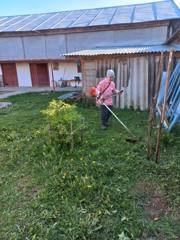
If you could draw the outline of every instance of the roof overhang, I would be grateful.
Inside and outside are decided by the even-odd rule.
[[[180,52],[180,45],[176,44],[178,45],[173,44],[175,45],[163,45],[135,46],[120,46],[110,47],[112,46],[106,47],[100,47],[92,49],[85,50],[73,52],[65,54],[63,55],[66,57],[90,57],[94,56],[113,55],[117,55],[134,54],[153,53],[168,52],[172,51],[176,52]]]
[[[138,28],[139,29],[148,28],[161,27],[165,26],[165,27],[169,26],[170,21],[175,19],[170,19],[166,20],[162,20],[145,22],[131,23],[115,24],[107,25],[91,26],[85,27],[81,27],[54,29],[37,30],[29,31],[15,31],[1,32],[0,30],[0,37],[14,37],[33,36],[41,36],[52,35],[63,34],[82,33],[94,32],[107,31],[112,31],[121,30],[134,29]]]

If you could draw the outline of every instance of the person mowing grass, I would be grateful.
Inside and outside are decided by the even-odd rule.
[[[102,130],[106,130],[109,124],[108,125],[108,121],[111,115],[111,112],[102,104],[105,103],[112,111],[113,105],[113,95],[116,94],[122,94],[123,90],[120,91],[116,89],[114,81],[115,75],[114,71],[112,69],[108,69],[106,75],[106,77],[102,80],[101,80],[97,86],[97,104],[100,105],[101,123],[101,128]]]

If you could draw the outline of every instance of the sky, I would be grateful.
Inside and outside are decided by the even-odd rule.
[[[152,2],[156,2],[158,0],[27,0],[5,0],[3,1],[1,0],[0,7],[0,16],[21,15],[26,14],[55,12],[67,10],[84,9],[100,7],[116,6],[121,5]],[[174,0],[179,6],[180,8],[180,0]]]

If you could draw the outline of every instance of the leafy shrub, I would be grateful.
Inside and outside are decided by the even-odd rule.
[[[175,140],[174,136],[170,133],[164,132],[163,131],[162,138],[162,142],[165,147],[172,146],[174,144]]]
[[[75,105],[71,105],[66,103],[62,101],[58,101],[54,100],[52,101],[51,101],[47,109],[42,111],[43,113],[46,117],[47,118],[48,124],[45,129],[45,134],[49,135],[49,139],[51,144],[55,144],[62,147],[69,146],[73,149],[75,143],[77,143],[80,139],[81,135],[84,125],[82,116],[78,113]]]

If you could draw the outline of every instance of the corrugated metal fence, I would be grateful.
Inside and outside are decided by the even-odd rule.
[[[116,108],[123,108],[127,107],[128,108],[132,107],[135,109],[146,110],[151,100],[155,87],[157,71],[159,63],[159,56],[151,56],[146,56],[123,58],[113,58],[107,59],[107,58],[92,60],[94,61],[84,61],[83,75],[84,83],[83,87],[83,91],[87,93],[90,86],[96,86],[101,79],[106,75],[106,70],[109,68],[113,68],[116,74],[116,78],[115,81],[117,89],[121,89],[122,87],[127,88],[121,96],[116,96],[114,100]]]

